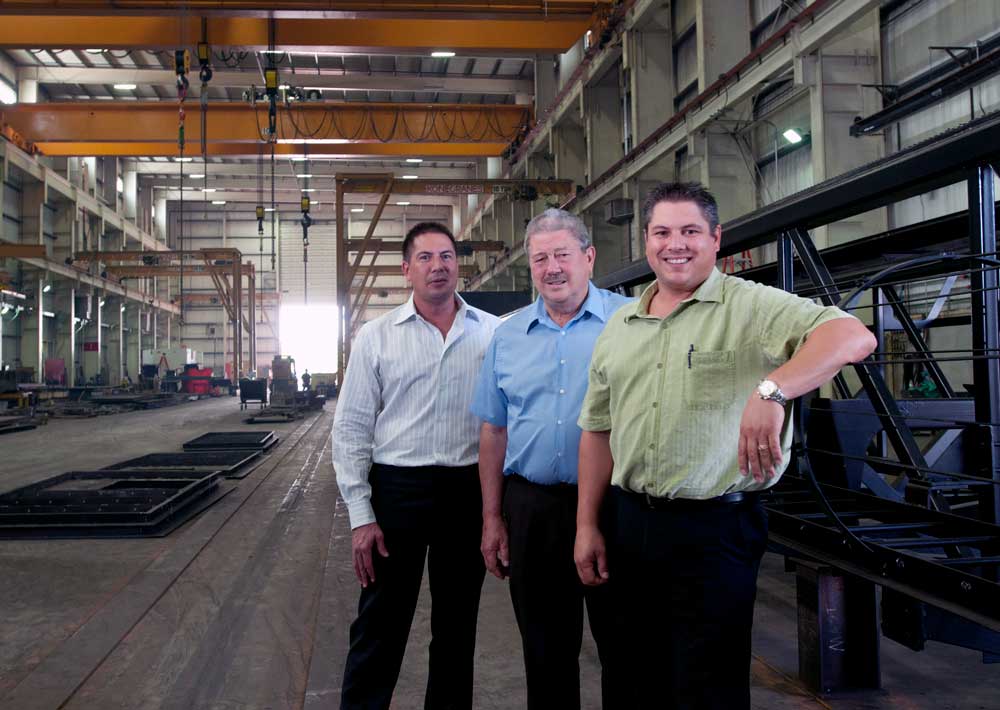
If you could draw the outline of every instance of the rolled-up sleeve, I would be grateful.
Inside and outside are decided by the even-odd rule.
[[[822,306],[813,301],[775,288],[762,286],[756,290],[753,306],[753,321],[757,329],[759,342],[766,356],[775,364],[783,363],[792,357],[804,343],[810,333],[824,323],[841,318],[855,317],[834,306]]]
[[[507,427],[507,410],[508,402],[505,394],[498,384],[497,361],[496,355],[498,346],[498,338],[495,334],[485,354],[480,371],[470,409],[471,413],[482,420],[499,427]]]
[[[587,391],[585,395],[578,421],[580,428],[585,431],[606,431],[611,430],[610,393],[604,365],[605,357],[606,330],[598,339],[594,349],[589,369]]]
[[[332,431],[332,455],[338,486],[347,507],[352,529],[376,521],[371,502],[371,489],[368,478],[372,462],[375,422],[382,403],[381,384],[375,352],[371,342],[371,331],[366,325],[361,328],[354,342],[352,356],[338,398]]]

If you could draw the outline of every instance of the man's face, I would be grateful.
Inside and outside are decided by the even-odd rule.
[[[716,262],[721,242],[721,225],[711,230],[698,205],[692,201],[674,202],[662,201],[655,206],[646,233],[645,251],[647,260],[656,277],[660,288],[680,295],[688,295],[697,289],[709,276]]]
[[[458,273],[456,251],[451,241],[446,235],[439,232],[429,232],[420,235],[413,240],[409,261],[404,261],[402,265],[403,274],[413,289],[415,299],[432,302],[443,302],[453,297],[457,285]]]
[[[578,307],[586,297],[594,263],[595,251],[593,247],[581,250],[580,243],[569,230],[536,233],[530,237],[528,255],[533,283],[546,305],[558,310]]]

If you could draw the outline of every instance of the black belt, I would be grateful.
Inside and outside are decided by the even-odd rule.
[[[508,484],[519,484],[543,492],[555,495],[570,496],[575,496],[578,491],[577,485],[565,483],[542,484],[530,480],[517,473],[511,472],[505,477]]]
[[[730,506],[741,504],[752,504],[758,500],[760,492],[733,492],[716,497],[707,499],[670,498],[657,497],[645,494],[622,490],[628,495],[636,499],[644,508],[659,511],[670,511],[698,509],[708,509],[713,507]]]

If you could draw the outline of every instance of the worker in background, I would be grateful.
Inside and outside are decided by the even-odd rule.
[[[307,368],[301,377],[302,383],[302,389],[306,391],[310,390],[311,379],[311,375],[309,373]]]
[[[722,235],[715,198],[697,183],[669,183],[656,187],[642,207],[646,258],[656,278],[637,302],[621,309],[610,320],[595,345],[581,416],[579,495],[575,560],[581,580],[588,585],[612,584],[622,630],[630,638],[628,691],[615,704],[615,708],[749,709],[749,674],[752,619],[758,569],[767,541],[767,524],[758,493],[774,484],[787,465],[793,435],[788,402],[829,381],[844,365],[865,359],[877,344],[863,323],[835,308],[825,308],[789,293],[719,273],[715,265]],[[616,532],[607,545],[599,526],[599,512],[610,482]]]
[[[485,571],[478,544],[482,521],[477,463],[479,422],[468,413],[477,374],[499,318],[467,305],[456,293],[458,267],[454,236],[443,225],[431,222],[414,225],[403,241],[403,273],[414,292],[408,302],[362,327],[355,338],[333,426],[333,463],[350,518],[355,572],[362,587],[357,618],[352,625],[342,692],[341,709],[382,709],[390,706],[421,584],[426,558],[432,597],[430,661],[425,708],[469,709],[472,705],[473,667],[479,599]]]
[[[607,587],[585,587],[578,578],[573,561],[577,496],[577,454],[581,429],[575,424],[585,392],[591,351],[609,316],[630,299],[596,287],[590,282],[596,253],[581,219],[560,209],[548,209],[526,225],[525,247],[538,300],[501,324],[485,356],[471,411],[481,419],[479,468],[483,497],[482,553],[488,571],[501,579],[509,577],[511,598],[522,640],[529,710],[572,710],[580,707],[580,655],[585,604],[601,661],[604,708],[611,710],[611,601]]]

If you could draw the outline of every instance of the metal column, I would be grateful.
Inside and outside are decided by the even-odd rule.
[[[973,360],[975,415],[981,435],[981,460],[988,469],[988,475],[995,481],[1000,482],[1000,427],[996,423],[1000,414],[1000,362],[996,358],[1000,344],[998,309],[998,277],[996,269],[978,266],[971,269],[971,282],[973,341],[974,354],[986,356]],[[968,190],[970,249],[971,254],[995,258],[997,247],[995,218],[994,169],[989,164],[978,166],[968,180]],[[1000,523],[1000,485],[994,485],[986,495],[989,499],[980,507],[989,522]]]

